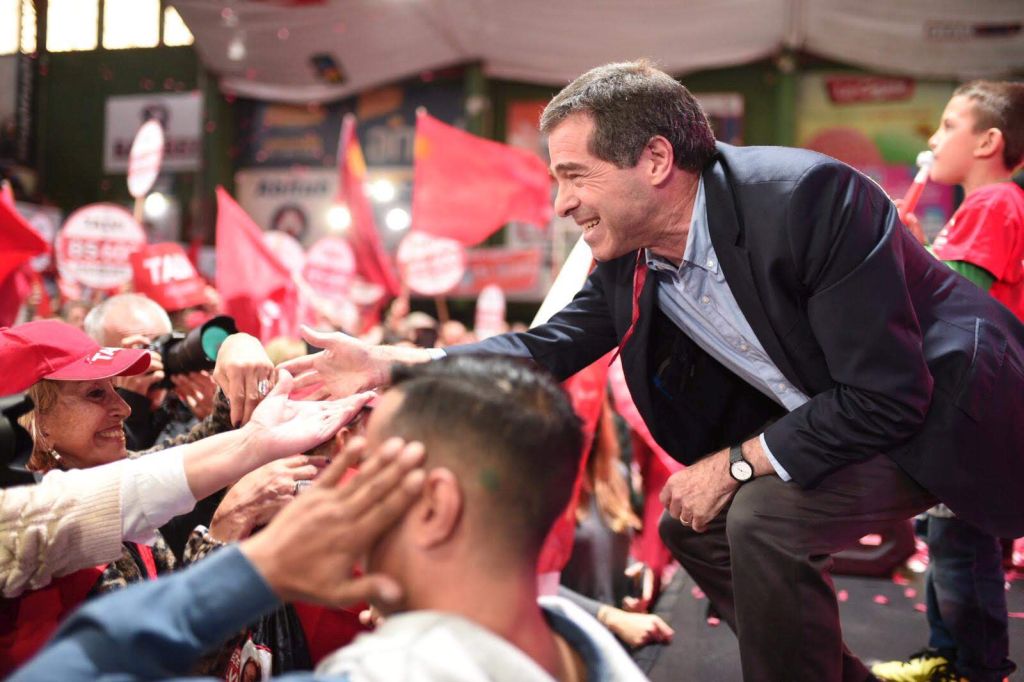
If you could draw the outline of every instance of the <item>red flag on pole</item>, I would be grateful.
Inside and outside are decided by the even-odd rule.
[[[49,248],[47,241],[15,209],[13,193],[9,184],[5,181],[0,189],[0,326],[11,326],[16,320],[18,312],[31,290],[32,269],[29,260],[34,256],[46,252]]]
[[[546,227],[552,218],[551,179],[545,163],[533,152],[478,137],[446,124],[422,111],[418,113],[414,149],[415,160],[412,221],[414,230],[457,240],[467,246],[477,245],[511,220]]]
[[[263,232],[223,188],[217,187],[218,209],[216,232],[216,270],[215,285],[223,300],[225,313],[233,317],[239,330],[255,335],[264,342],[281,335],[298,337],[297,309],[298,305],[297,287],[288,269],[264,242]]]
[[[355,255],[357,276],[366,281],[383,287],[387,297],[397,297],[400,292],[400,285],[389,257],[381,242],[376,225],[372,207],[367,199],[364,189],[366,173],[366,163],[356,133],[356,120],[354,115],[349,114],[344,117],[340,136],[338,161],[339,171],[339,201],[347,205],[351,216],[351,228],[348,234],[348,241]]]

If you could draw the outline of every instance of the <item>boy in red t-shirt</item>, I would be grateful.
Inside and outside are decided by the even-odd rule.
[[[929,176],[934,182],[962,185],[966,198],[931,246],[933,254],[1024,319],[1024,191],[1010,179],[1024,157],[1024,83],[977,81],[958,87],[944,110],[940,126],[928,142],[936,157]],[[1016,668],[1008,656],[1008,628],[1000,540],[955,517],[943,504],[929,511],[928,534],[930,566],[926,580],[927,608],[930,636],[928,647],[904,662],[881,663],[871,669],[881,680],[946,680],[1001,681]],[[923,233],[915,215],[906,215],[907,226],[922,240]]]

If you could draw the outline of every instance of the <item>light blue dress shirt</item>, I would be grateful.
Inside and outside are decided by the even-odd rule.
[[[678,267],[646,250],[645,254],[648,267],[657,279],[657,301],[663,313],[706,352],[745,381],[790,411],[806,403],[810,399],[788,381],[769,357],[742,313],[722,273],[710,236],[703,179],[699,183],[683,258]],[[790,481],[790,476],[773,455],[761,434],[760,442],[774,469],[783,480]]]

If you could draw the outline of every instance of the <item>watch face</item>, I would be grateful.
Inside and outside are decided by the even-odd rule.
[[[741,460],[731,464],[731,475],[737,480],[743,482],[751,479],[753,475],[753,471],[751,465],[746,461]]]

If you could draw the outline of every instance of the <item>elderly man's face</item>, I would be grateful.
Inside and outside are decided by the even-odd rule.
[[[607,261],[652,244],[656,228],[651,219],[654,199],[649,183],[645,182],[640,164],[632,168],[620,168],[591,154],[587,146],[594,129],[593,120],[586,114],[574,114],[557,125],[548,140],[552,172],[559,186],[554,208],[560,216],[572,218],[583,230],[583,236],[598,261]]]
[[[145,343],[149,343],[162,335],[172,331],[169,324],[165,318],[146,307],[138,307],[120,306],[108,312],[104,319],[102,345],[110,347],[123,347],[125,339],[135,336],[144,337]],[[129,344],[137,347],[140,343]]]

